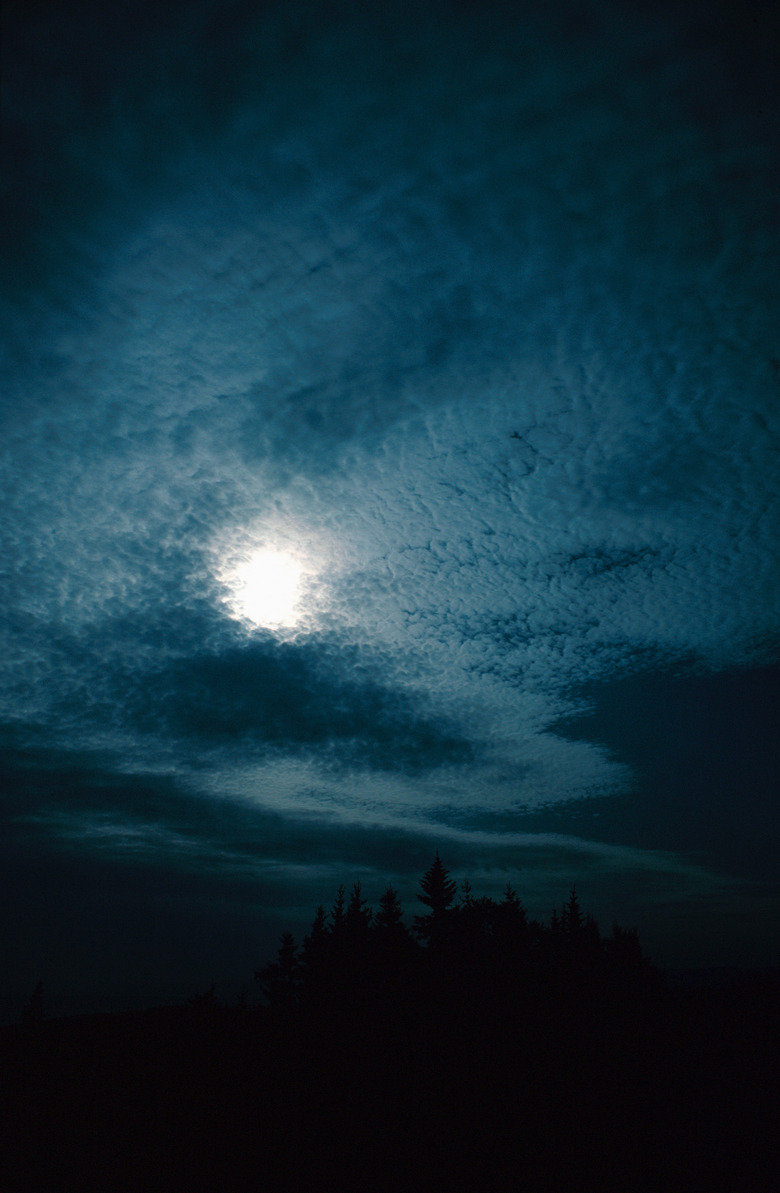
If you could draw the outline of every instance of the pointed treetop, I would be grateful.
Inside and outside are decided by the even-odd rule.
[[[338,889],[336,899],[330,914],[332,925],[332,930],[338,934],[343,927],[345,918],[345,889],[343,883]]]
[[[392,886],[388,886],[380,898],[380,910],[374,918],[374,925],[381,930],[390,930],[399,927],[402,922],[403,912],[398,893]]]
[[[344,925],[351,933],[360,933],[366,931],[372,918],[372,912],[367,902],[362,895],[362,890],[360,882],[356,882],[353,887],[344,918]]]
[[[444,867],[437,850],[434,862],[421,880],[422,893],[418,895],[418,899],[429,908],[434,916],[443,914],[452,904],[457,890],[457,882],[449,877],[449,871]]]
[[[582,927],[584,922],[584,916],[580,906],[579,899],[576,892],[576,886],[572,886],[569,898],[563,909],[562,918],[562,927],[571,935],[577,934]]]
[[[303,939],[303,954],[307,959],[324,948],[329,932],[328,922],[324,907],[321,903],[317,908],[309,933]]]

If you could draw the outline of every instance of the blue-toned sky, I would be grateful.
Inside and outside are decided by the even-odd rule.
[[[418,879],[437,847],[455,875],[488,894],[514,883],[532,914],[547,917],[573,884],[600,921],[636,924],[648,953],[662,965],[777,964],[780,902],[780,528],[779,79],[775,6],[595,0],[515,3],[87,3],[6,5],[2,81],[2,585],[0,671],[4,1012],[13,1015],[41,977],[55,1007],[114,1006],[188,995],[214,980],[231,997],[287,926],[299,933],[341,882],[359,881],[372,902],[392,880],[412,912]]]

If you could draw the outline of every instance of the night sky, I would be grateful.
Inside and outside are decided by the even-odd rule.
[[[232,999],[288,927],[299,936],[340,884],[359,880],[372,904],[392,881],[411,915],[419,880],[437,848],[456,878],[494,896],[511,880],[531,914],[547,919],[572,886],[608,932],[613,920],[638,928],[646,953],[665,967],[780,963],[780,453],[780,69],[775,4],[538,0],[522,3],[141,2],[5,3],[3,21],[0,325],[2,432],[0,484],[1,1014],[14,1019],[40,978],[52,1011],[152,1004],[207,988]]]

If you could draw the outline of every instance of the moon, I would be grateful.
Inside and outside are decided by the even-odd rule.
[[[302,570],[300,563],[289,553],[263,547],[237,563],[224,578],[230,593],[228,604],[235,615],[258,627],[287,628],[295,625],[300,617],[299,605]]]

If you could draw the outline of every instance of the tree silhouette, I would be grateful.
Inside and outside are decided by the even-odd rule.
[[[213,981],[205,991],[196,992],[188,1001],[186,1005],[195,1018],[204,1019],[214,1015],[218,1010],[220,1006],[219,1000],[216,995],[216,987]]]
[[[584,917],[576,891],[576,887],[572,886],[568,901],[564,904],[561,916],[561,931],[568,940],[573,941],[579,937],[584,924]]]
[[[255,978],[260,984],[269,1006],[275,1009],[286,1009],[294,1005],[298,989],[300,971],[295,941],[291,932],[285,931],[281,936],[276,960],[255,971]]]
[[[499,929],[499,933],[503,940],[525,938],[527,927],[527,918],[525,910],[515,890],[507,883],[502,901],[498,906],[497,922]]]
[[[398,1006],[408,1000],[410,988],[413,984],[414,963],[420,947],[412,937],[403,919],[403,911],[397,891],[389,885],[380,898],[379,909],[372,922],[371,935],[371,956],[374,982],[378,1001],[384,1011],[388,1009],[393,1013],[393,1005]]]
[[[379,936],[386,934],[393,936],[406,932],[403,923],[403,911],[397,891],[390,884],[380,898],[378,912],[374,918],[373,925],[375,934]]]
[[[622,985],[651,991],[657,987],[658,976],[650,962],[644,957],[637,930],[633,928],[626,928],[614,922],[611,935],[603,942],[606,961],[611,977]]]
[[[324,907],[321,903],[316,910],[315,917],[309,932],[303,939],[299,960],[300,967],[304,982],[310,982],[321,974],[328,961],[330,941],[330,932]]]
[[[583,1174],[599,1189],[662,1188],[670,1170],[684,1174],[685,1187],[769,1187],[764,1179],[777,1160],[777,977],[742,993],[663,989],[642,954],[636,930],[615,926],[603,942],[574,889],[546,924],[529,918],[511,884],[496,898],[474,894],[466,881],[459,893],[439,855],[420,881],[421,914],[411,932],[394,887],[386,887],[373,914],[359,884],[340,890],[330,914],[320,905],[299,952],[291,932],[282,934],[274,960],[255,971],[265,998],[249,1011],[243,993],[236,1008],[217,1002],[213,987],[182,1006],[48,1023],[39,1031],[5,1028],[0,1043],[0,1078],[22,1181],[3,1155],[5,1188],[44,1188],[65,1161],[73,1187],[90,1186],[109,1156],[121,1156],[126,1187],[145,1188],[164,1169],[172,1189],[250,1189],[262,1173],[269,1188],[358,1188],[372,1182],[406,1189],[539,1187],[562,1190],[581,1187]],[[22,1018],[34,1022],[43,1014],[40,982]],[[446,948],[437,948],[437,925],[445,925]]]
[[[344,917],[344,927],[349,947],[353,950],[364,949],[367,943],[370,926],[373,914],[367,902],[362,895],[362,890],[360,882],[356,882],[353,886],[348,905]]]
[[[336,899],[330,913],[331,925],[331,932],[334,939],[339,939],[343,933],[345,917],[345,905],[346,897],[343,883],[338,889]]]
[[[471,885],[468,879],[465,879],[461,885],[461,907],[471,907],[474,902],[474,898]]]
[[[456,880],[449,878],[449,871],[445,868],[437,850],[434,861],[420,881],[421,891],[417,896],[419,901],[429,908],[429,914],[414,917],[414,929],[418,936],[431,947],[440,947],[448,938],[457,886]]]
[[[486,1016],[513,1021],[521,1004],[525,1016],[533,1005],[545,1006],[548,1024],[557,1020],[570,1036],[609,988],[633,994],[646,986],[652,969],[643,959],[636,933],[616,926],[608,941],[602,940],[596,921],[582,909],[576,887],[546,925],[528,918],[516,891],[508,882],[500,901],[488,896],[475,896],[467,879],[459,887],[437,853],[421,879],[418,899],[427,913],[413,916],[412,931],[407,926],[397,891],[389,885],[382,894],[375,914],[356,881],[349,896],[340,884],[330,913],[320,904],[299,952],[290,932],[283,933],[275,960],[255,972],[267,1006],[276,1015],[294,1012],[343,1037],[359,1021],[365,1025],[402,1016],[409,1022],[435,1011],[439,1029],[457,1021],[473,1033],[477,1021]]]

